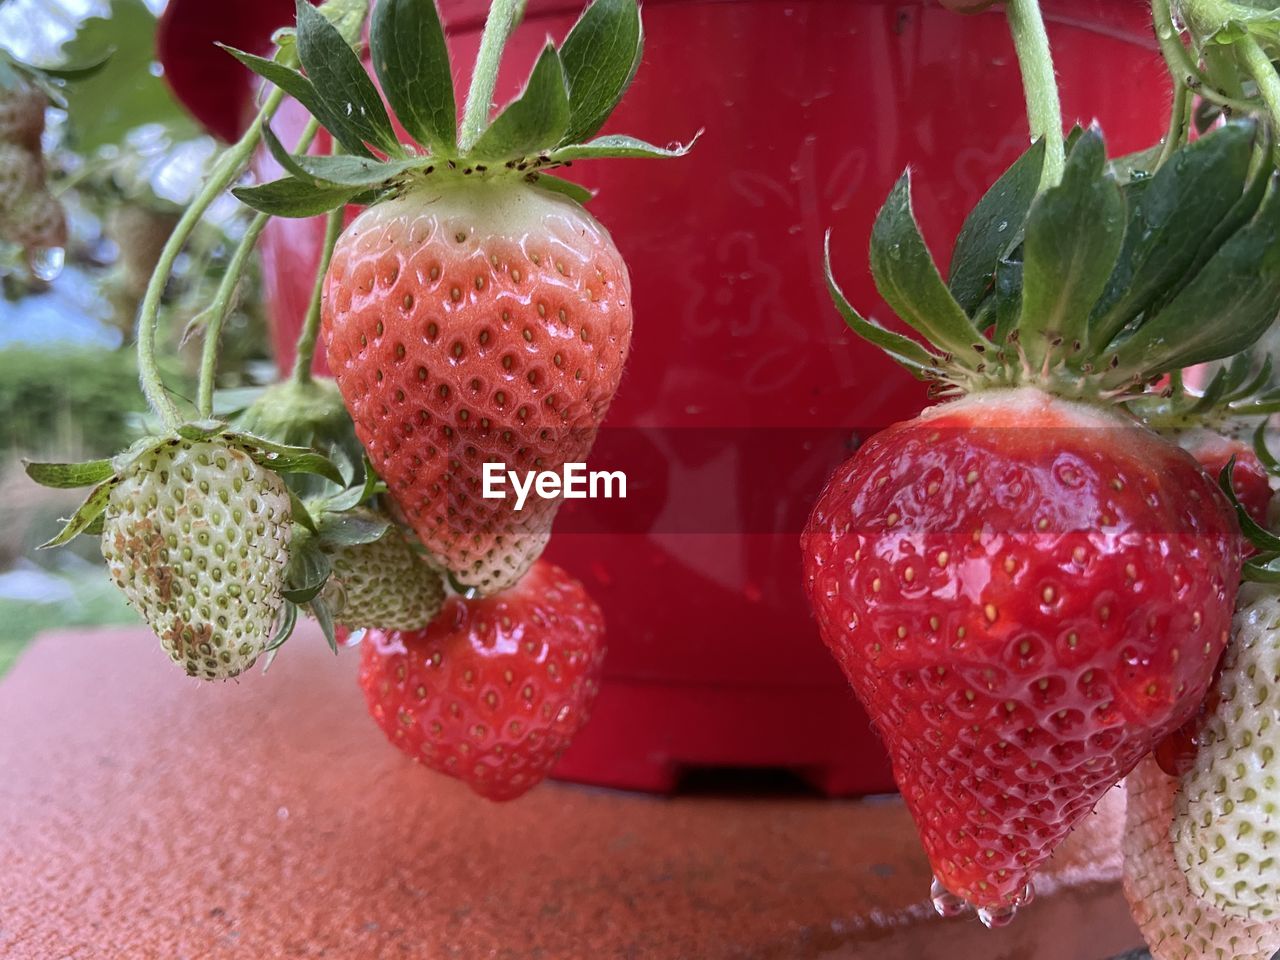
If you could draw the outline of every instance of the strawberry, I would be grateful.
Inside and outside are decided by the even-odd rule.
[[[208,440],[193,441],[177,438],[146,451],[123,471],[109,493],[101,546],[113,580],[159,638],[165,650],[189,675],[206,679],[229,679],[249,668],[266,647],[283,602],[284,572],[291,531],[289,498],[281,479],[235,446]]]
[[[1204,428],[1181,432],[1177,437],[1178,443],[1190,452],[1211,477],[1217,478],[1234,456],[1235,462],[1232,474],[1232,486],[1237,498],[1250,517],[1260,525],[1266,525],[1272,494],[1268,473],[1252,447],[1243,441]]]
[[[969,903],[988,926],[1008,922],[1028,896],[1034,871],[1110,787],[1198,709],[1226,642],[1242,565],[1243,538],[1231,503],[1189,454],[1148,429],[1117,405],[1148,394],[1163,372],[1246,349],[1269,326],[1280,303],[1280,273],[1259,265],[1280,252],[1280,201],[1259,189],[1244,198],[1254,131],[1230,126],[1197,140],[1132,192],[1113,179],[1099,130],[1085,131],[1075,140],[1060,178],[1051,175],[1038,143],[1006,173],[970,214],[954,250],[949,282],[938,273],[911,212],[909,178],[900,179],[877,218],[871,241],[872,274],[883,297],[928,345],[865,319],[846,301],[827,268],[831,293],[849,326],[951,399],[871,438],[828,481],[801,536],[805,585],[821,633],[880,733],[936,875],[935,904],[944,913]],[[1180,229],[1198,230],[1200,213],[1183,222],[1176,201],[1193,175],[1218,206],[1243,203],[1266,229],[1233,234],[1229,256],[1201,260],[1180,247]],[[1233,289],[1239,269],[1259,269],[1254,289],[1234,292],[1222,315],[1205,315],[1202,297]],[[1154,235],[1146,228],[1148,203],[1167,221]]]
[[[444,599],[443,583],[438,573],[419,559],[398,529],[390,525],[380,538],[371,542],[352,545],[330,544],[321,539],[321,550],[330,557],[331,574],[325,587],[325,594],[337,622],[352,629],[375,627],[385,630],[415,630],[426,626],[439,611]],[[374,516],[373,511],[361,507],[359,514]]]
[[[604,653],[602,614],[580,583],[550,563],[538,562],[514,588],[488,598],[468,600],[454,595],[429,627],[414,632],[369,631],[362,643],[360,681],[372,716],[395,746],[426,766],[459,779],[486,798],[497,801],[515,799],[543,780],[579,728],[584,724],[597,690]]]
[[[1177,862],[1170,836],[1177,782],[1163,774],[1153,759],[1141,762],[1126,779],[1127,806],[1123,850],[1123,888],[1134,919],[1147,942],[1154,960],[1269,960],[1280,947],[1280,923],[1233,916],[1202,900],[1191,888]]]
[[[432,560],[464,588],[491,595],[515,584],[542,553],[560,500],[535,494],[520,506],[508,483],[504,496],[485,498],[485,464],[525,476],[532,471],[559,472],[564,463],[584,461],[621,379],[631,337],[632,319],[628,270],[606,230],[580,206],[590,193],[547,172],[584,158],[680,156],[687,147],[657,147],[620,134],[591,138],[623,95],[639,62],[642,30],[635,0],[595,0],[559,46],[545,46],[522,93],[490,122],[488,115],[499,50],[511,25],[496,15],[489,23],[459,130],[450,66],[435,3],[387,0],[375,7],[370,32],[371,60],[400,125],[418,142],[405,145],[359,63],[323,16],[300,4],[297,53],[307,75],[291,76],[288,87],[315,87],[319,96],[307,105],[352,157],[291,157],[267,134],[268,143],[290,179],[234,191],[245,203],[272,214],[309,215],[356,200],[373,202],[337,239],[324,283],[323,334],[328,361],[367,454]],[[238,59],[270,80],[281,81],[288,68],[233,50]],[[404,71],[398,37],[413,36],[422,56]],[[331,109],[340,102],[361,104],[358,115]]]
[[[45,123],[45,110],[48,104],[46,95],[33,85],[15,76],[13,86],[0,86],[0,142],[18,146],[32,154],[39,154]]]
[[[1280,597],[1272,587],[1260,593],[1251,592],[1235,617],[1234,630],[1204,721],[1199,730],[1193,765],[1182,775],[1172,830],[1175,857],[1197,895],[1223,912],[1251,919],[1280,917],[1280,868],[1275,861],[1280,844],[1280,817],[1275,808],[1278,786],[1275,769],[1280,740],[1280,707],[1276,705],[1275,685],[1280,676]]]

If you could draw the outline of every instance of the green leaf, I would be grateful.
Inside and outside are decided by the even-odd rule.
[[[926,338],[930,344],[974,366],[982,364],[982,351],[992,346],[979,332],[946,287],[922,237],[911,206],[910,171],[900,177],[878,214],[873,227],[870,245],[871,269],[878,291],[902,320]]]
[[[582,14],[560,47],[560,57],[564,67],[569,89],[570,121],[561,143],[577,143],[596,133],[620,101],[633,78],[640,62],[643,45],[643,30],[638,6],[635,0],[595,0]]]
[[[363,188],[348,186],[324,186],[291,178],[284,178],[252,187],[238,187],[231,190],[234,196],[251,208],[270,215],[291,218],[304,218],[322,214],[349,203]]]
[[[994,288],[991,295],[993,332],[992,338],[998,348],[1003,349],[1008,342],[1008,338],[1016,328],[1021,311],[1023,264],[1020,260],[1002,260],[997,265],[994,280]]]
[[[1001,175],[967,216],[957,238],[950,263],[949,288],[962,309],[971,315],[992,286],[997,265],[1022,239],[1024,222],[1040,181],[1045,152],[1045,142],[1041,137]]]
[[[1148,379],[1164,372],[1233,355],[1252,346],[1271,325],[1280,311],[1280,198],[1274,188],[1269,191],[1255,217],[1231,237],[1167,306],[1117,345],[1106,382],[1115,386],[1138,379]]]
[[[1242,571],[1242,579],[1249,582],[1272,584],[1280,584],[1280,556],[1269,556],[1253,557],[1244,564]]]
[[[77,463],[24,462],[25,471],[31,479],[42,486],[67,489],[95,485],[114,475],[114,469],[110,458]]]
[[[1280,539],[1251,518],[1247,511],[1236,495],[1232,481],[1237,458],[1233,455],[1219,473],[1217,480],[1219,488],[1234,507],[1243,535],[1259,552],[1270,554],[1280,553]]]
[[[309,603],[308,607],[312,615],[319,624],[327,644],[334,654],[338,654],[338,649],[333,612],[328,603],[323,597],[317,596]]]
[[[307,507],[294,490],[288,489],[288,495],[290,503],[290,510],[291,520],[313,534],[318,532],[317,524]]]
[[[538,172],[530,175],[529,180],[535,187],[564,196],[578,204],[583,205],[590,201],[595,195],[593,191],[574,182],[544,173]]]
[[[318,534],[324,542],[338,546],[354,546],[372,543],[382,538],[392,526],[389,519],[367,510],[340,513],[326,513],[320,520]]]
[[[324,511],[338,513],[350,510],[370,499],[385,489],[366,454],[364,458],[364,480],[359,486],[352,486],[338,494],[324,499],[321,506]]]
[[[1067,158],[1061,183],[1037,196],[1028,214],[1023,249],[1022,305],[1017,327],[1022,348],[1034,368],[1061,343],[1066,354],[1074,351],[1074,343],[1083,340],[1089,312],[1105,288],[1124,239],[1124,203],[1118,183],[1105,174],[1105,148],[1100,131],[1093,126],[1079,138]]]
[[[317,92],[311,80],[295,70],[272,60],[264,58],[224,45],[219,45],[252,71],[281,89],[300,103],[339,143],[347,153],[362,156],[371,156],[357,127],[347,115],[335,108]]]
[[[1252,437],[1252,446],[1256,455],[1266,471],[1273,475],[1280,475],[1280,462],[1270,450],[1267,444],[1267,433],[1270,425],[1267,420],[1263,420],[1258,426]]]
[[[398,119],[411,136],[429,148],[434,155],[449,157],[456,153],[456,108],[449,56],[435,0],[380,0],[374,7],[371,29],[372,61],[384,93]]]
[[[319,475],[339,485],[344,483],[343,477],[331,460],[322,454],[309,448],[277,443],[260,437],[238,433],[228,433],[225,439],[243,449],[256,463],[281,473],[298,473]]]
[[[544,48],[521,95],[507,106],[479,138],[469,155],[481,160],[502,160],[535,154],[560,142],[569,121],[569,102],[564,70],[554,46],[548,43]]]
[[[57,66],[32,68],[39,73],[51,78],[72,82],[77,82],[91,77],[103,71],[115,52],[113,47],[87,59],[76,62],[67,61]]]
[[[274,660],[275,653],[291,635],[296,626],[298,610],[296,603],[286,601],[280,612],[280,619],[272,639],[264,649],[263,670],[264,674]]]
[[[332,23],[306,0],[296,0],[298,56],[318,96],[330,112],[345,115],[361,139],[377,147],[392,157],[403,157],[406,153],[397,138],[377,90],[357,56]]]
[[[305,175],[327,184],[365,188],[376,187],[410,170],[426,166],[423,157],[396,161],[380,161],[368,158],[349,156],[311,156],[295,155],[292,159]]]
[[[876,346],[918,378],[925,379],[930,372],[938,370],[941,366],[941,359],[910,338],[888,330],[876,323],[862,317],[848,301],[834,277],[830,260],[830,231],[828,231],[824,243],[824,272],[829,293],[835,305],[849,327],[855,334]]]
[[[112,490],[120,481],[113,475],[96,486],[56,536],[42,545],[42,549],[60,546],[86,530],[105,510]]]
[[[1134,195],[1121,252],[1109,281],[1089,320],[1089,340],[1098,349],[1104,348],[1135,317],[1150,306],[1162,292],[1187,275],[1210,228],[1224,220],[1243,192],[1255,135],[1250,124],[1232,124],[1181,149]]]
[[[699,131],[687,144],[674,143],[666,147],[660,147],[627,135],[606,135],[585,143],[566,146],[550,151],[548,158],[550,163],[562,163],[579,159],[616,158],[672,158],[685,156],[700,137],[703,131]]]
[[[295,543],[291,550],[285,578],[289,588],[283,594],[290,602],[300,604],[308,602],[323,589],[331,573],[331,563],[328,556],[321,550],[311,538],[299,538],[300,542]]]
[[[1140,182],[1149,179],[1155,170],[1160,156],[1163,150],[1163,144],[1158,143],[1151,147],[1111,159],[1107,165],[1108,173],[1123,185]]]

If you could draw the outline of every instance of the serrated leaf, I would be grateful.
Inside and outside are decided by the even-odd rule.
[[[551,163],[561,163],[581,159],[616,158],[672,158],[685,156],[703,133],[700,129],[687,144],[674,143],[663,148],[627,135],[606,135],[583,144],[576,144],[560,147],[549,152],[548,158]]]
[[[60,532],[53,538],[40,546],[41,549],[55,547],[64,544],[86,530],[106,509],[112,489],[120,482],[113,476],[98,484],[68,520]]]
[[[925,337],[930,344],[976,366],[981,363],[981,350],[991,346],[952,296],[942,279],[921,234],[912,209],[909,170],[899,178],[875,220],[870,243],[871,270],[879,293],[903,321]]]
[[[397,138],[378,92],[353,50],[330,21],[306,0],[296,0],[298,55],[317,95],[331,113],[344,115],[361,139],[377,147],[391,157],[403,157],[405,152]]]
[[[296,70],[269,59],[257,56],[226,45],[218,44],[226,51],[255,73],[281,89],[300,103],[341,145],[347,153],[362,156],[372,156],[363,141],[359,130],[346,114],[332,107],[330,103],[319,95],[310,79]]]
[[[1271,325],[1280,311],[1280,197],[1273,188],[1264,200],[1256,216],[1229,239],[1167,306],[1117,345],[1106,383],[1117,386],[1133,379],[1147,379],[1172,370],[1233,355],[1251,347]]]
[[[449,157],[456,153],[456,107],[449,56],[435,0],[380,0],[374,7],[371,29],[372,62],[385,95],[400,122],[411,136],[430,149],[434,155]]]
[[[1045,143],[1042,137],[1019,157],[996,181],[966,217],[952,253],[948,286],[961,308],[971,315],[992,287],[997,266],[1022,239],[1024,221],[1040,182],[1045,154]]]
[[[848,326],[857,335],[876,346],[918,378],[925,379],[930,371],[935,371],[941,367],[941,359],[910,338],[888,330],[876,323],[861,316],[849,302],[834,277],[830,260],[830,230],[824,240],[824,272],[829,293],[833,302]]]
[[[319,523],[318,534],[323,541],[338,546],[354,546],[372,543],[382,538],[392,526],[389,520],[370,511],[325,513]]]
[[[35,482],[46,487],[65,489],[95,485],[113,476],[115,471],[109,458],[78,463],[24,462],[25,473]]]
[[[480,137],[468,155],[478,160],[493,161],[522,157],[538,153],[559,143],[569,123],[569,102],[564,70],[554,46],[548,43],[542,51],[520,96],[506,107]]]
[[[344,186],[323,186],[290,178],[283,178],[256,186],[234,188],[231,192],[240,201],[253,209],[269,215],[290,218],[305,218],[322,214],[351,202],[363,189],[358,187]]]
[[[561,142],[576,143],[596,133],[620,101],[636,72],[642,55],[643,33],[639,8],[634,0],[595,0],[580,17],[560,47],[560,57],[564,67],[569,89],[570,111],[569,125]]]
[[[594,197],[594,191],[568,180],[540,172],[530,175],[529,180],[535,187],[564,196],[580,205],[584,205]]]
[[[1132,196],[1124,242],[1112,274],[1089,319],[1089,342],[1101,349],[1169,287],[1188,273],[1210,228],[1223,220],[1243,193],[1255,135],[1249,125],[1235,123],[1209,135],[1176,152],[1170,160]]]
[[[1067,158],[1061,183],[1039,194],[1028,212],[1023,248],[1022,303],[1017,328],[1022,348],[1033,368],[1061,342],[1065,353],[1072,351],[1074,341],[1083,341],[1089,312],[1105,288],[1119,255],[1124,236],[1124,204],[1118,183],[1105,174],[1105,146],[1100,132],[1095,126],[1080,136]]]

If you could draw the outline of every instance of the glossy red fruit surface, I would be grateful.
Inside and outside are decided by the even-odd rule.
[[[465,782],[477,793],[494,801],[513,800],[541,782],[587,718],[598,687],[605,649],[603,615],[580,583],[550,563],[538,562],[513,589],[478,601],[452,596],[428,628],[410,632],[369,631],[363,640],[359,678],[371,715],[394,745],[416,761]]]
[[[628,272],[607,232],[578,204],[514,180],[432,183],[363,212],[339,238],[326,279],[322,326],[328,359],[359,436],[394,499],[430,554],[462,583],[490,594],[513,584],[545,547],[559,500],[530,495],[520,510],[508,483],[504,500],[483,498],[483,464],[497,461],[522,474],[533,469],[558,472],[565,462],[584,461],[618,385],[630,343],[632,320]]]
[[[1189,455],[1121,416],[1026,389],[985,392],[936,408],[873,437],[827,483],[802,538],[806,584],[820,630],[884,740],[936,874],[947,889],[981,908],[1014,904],[1035,869],[1106,790],[1187,717],[1202,699],[1227,636],[1241,564],[1239,530],[1226,499]]]
[[[1216,480],[1233,457],[1235,462],[1232,474],[1232,486],[1236,496],[1251,518],[1261,525],[1266,525],[1269,506],[1273,495],[1269,475],[1254,451],[1247,443],[1237,439],[1224,437],[1211,431],[1200,429],[1178,439],[1180,444],[1192,454],[1210,476]]]

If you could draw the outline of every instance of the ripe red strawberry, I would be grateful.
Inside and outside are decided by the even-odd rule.
[[[394,745],[418,762],[461,780],[488,800],[514,800],[543,780],[586,718],[597,691],[604,653],[603,616],[580,583],[550,563],[538,562],[514,588],[485,599],[450,598],[428,628],[410,632],[369,631],[363,640],[360,680],[372,716]]]
[[[1273,920],[1249,919],[1228,915],[1193,892],[1177,860],[1170,831],[1173,820],[1177,781],[1164,775],[1153,760],[1145,760],[1126,779],[1127,800],[1123,874],[1125,895],[1134,919],[1148,943],[1153,960],[1269,960],[1280,947],[1280,924]]]
[[[1125,413],[1118,402],[1149,406],[1162,373],[1245,350],[1270,326],[1280,302],[1280,277],[1261,267],[1280,250],[1280,199],[1243,198],[1255,131],[1230,125],[1195,141],[1131,192],[1116,182],[1096,127],[1075,138],[1061,170],[1053,169],[1044,143],[1035,144],[980,201],[960,232],[947,282],[938,273],[912,214],[909,177],[901,178],[877,217],[871,240],[871,268],[878,290],[926,344],[864,318],[846,301],[828,270],[829,291],[850,327],[952,400],[873,437],[827,482],[801,538],[806,585],[819,628],[883,738],[936,875],[935,906],[944,913],[969,903],[988,926],[1008,921],[1027,897],[1033,872],[1109,788],[1197,709],[1225,645],[1241,571],[1243,538],[1232,505],[1194,459]],[[1222,216],[1239,202],[1256,218],[1206,262],[1180,246],[1181,230],[1196,230],[1206,213],[1181,210],[1191,176]],[[1223,301],[1231,276],[1258,277]],[[1147,215],[1161,209],[1165,229],[1152,234]],[[1221,315],[1203,306],[1222,301]]]
[[[584,460],[620,380],[631,337],[631,304],[627,269],[606,231],[575,202],[517,181],[463,181],[445,190],[430,184],[367,210],[345,231],[336,247],[326,282],[324,333],[328,359],[364,446],[423,545],[461,583],[489,594],[513,584],[530,567],[547,541],[558,501],[531,496],[518,512],[513,498],[482,499],[482,465],[493,460],[521,473],[533,469],[558,471],[564,463]]]
[[[1234,456],[1235,462],[1232,474],[1232,485],[1236,496],[1251,518],[1265,527],[1272,494],[1268,473],[1250,445],[1242,440],[1227,437],[1207,429],[1195,429],[1178,435],[1178,443],[1190,452],[1210,476],[1216,479]]]
[[[1189,456],[1124,417],[1027,389],[988,392],[937,407],[874,437],[827,483],[802,538],[807,585],[821,631],[887,744],[898,782],[943,887],[975,905],[995,909],[1017,902],[1033,871],[1108,789],[1201,701],[1224,644],[1241,561],[1237,528],[1226,501]]]

